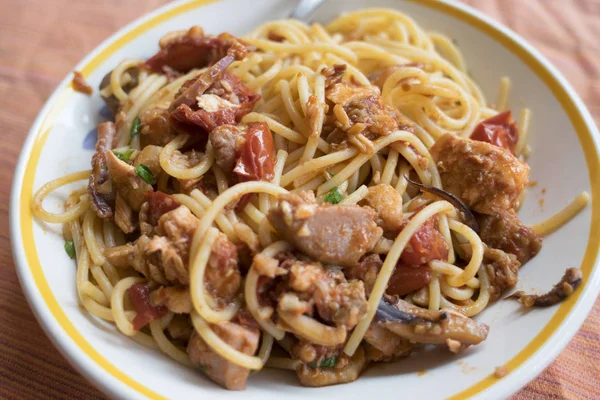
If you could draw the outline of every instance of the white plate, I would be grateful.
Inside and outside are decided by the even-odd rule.
[[[500,77],[508,74],[514,82],[510,106],[516,110],[526,105],[533,110],[531,142],[534,151],[530,160],[532,179],[540,183],[530,193],[520,214],[526,223],[541,221],[565,205],[584,189],[593,194],[593,203],[566,226],[546,239],[542,252],[521,271],[519,288],[544,290],[555,283],[567,267],[581,266],[586,280],[573,296],[560,306],[523,313],[515,302],[499,301],[477,317],[491,326],[488,340],[458,356],[443,351],[420,354],[396,363],[372,367],[356,383],[317,389],[300,388],[293,373],[268,370],[250,378],[246,392],[234,393],[223,390],[196,371],[182,367],[160,353],[144,348],[117,332],[113,326],[90,317],[77,303],[74,264],[65,254],[57,226],[45,226],[33,220],[30,210],[32,193],[44,183],[67,173],[89,168],[94,138],[89,134],[103,117],[99,115],[102,103],[97,93],[91,98],[72,92],[68,76],[49,100],[33,125],[23,149],[15,175],[11,203],[11,230],[14,256],[23,289],[39,321],[58,348],[86,377],[111,396],[122,398],[250,398],[271,399],[317,397],[346,399],[383,396],[395,392],[403,398],[503,398],[514,392],[538,374],[569,341],[585,318],[600,290],[600,270],[596,262],[600,239],[600,189],[599,134],[586,108],[565,80],[541,55],[513,33],[467,7],[444,1],[386,0],[331,0],[317,12],[316,20],[326,21],[347,10],[378,6],[392,7],[408,13],[427,29],[440,31],[456,39],[465,56],[471,72],[489,98],[495,98]],[[234,34],[245,34],[260,23],[287,16],[296,2],[283,0],[238,0],[212,1],[198,0],[185,3],[171,4],[129,25],[102,44],[75,68],[84,72],[94,87],[122,58],[151,56],[157,49],[157,41],[164,33],[198,24],[213,33],[228,31]],[[512,373],[500,380],[493,377],[494,366],[507,365]],[[544,208],[538,204],[542,188],[546,189]],[[56,204],[66,190],[51,197]]]

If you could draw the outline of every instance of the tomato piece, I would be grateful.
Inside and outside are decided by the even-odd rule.
[[[210,94],[215,95],[232,104],[223,103],[219,105],[217,109],[208,111],[193,105],[182,104],[170,113],[171,121],[175,126],[178,131],[189,133],[193,136],[198,136],[196,133],[204,132],[209,133],[218,126],[225,125],[234,125],[240,122],[243,116],[251,112],[256,102],[260,99],[260,95],[252,91],[242,82],[240,78],[233,74],[226,71],[206,91],[198,94]],[[185,82],[179,92],[181,92],[193,85],[200,78],[194,78]]]
[[[403,263],[411,265],[421,265],[433,260],[443,260],[447,259],[449,252],[449,248],[443,236],[437,229],[437,217],[432,217],[425,222],[410,239],[400,258]]]
[[[141,65],[149,69],[153,72],[159,73],[164,72],[167,68],[182,73],[186,73],[195,68],[202,68],[213,64],[225,56],[230,47],[236,42],[242,42],[237,38],[225,33],[217,36],[205,35],[203,31],[192,28],[186,34],[171,40],[156,54]]]
[[[238,176],[240,181],[268,180],[272,179],[274,173],[275,159],[275,148],[271,132],[267,124],[262,122],[248,124],[247,131],[245,137],[245,142],[240,150],[236,165],[234,171]]]
[[[232,108],[221,108],[216,111],[208,112],[206,110],[200,109],[195,111],[185,104],[178,107],[171,114],[172,119],[179,130],[188,133],[194,133],[192,128],[199,127],[203,131],[208,133],[215,129],[217,126],[236,123],[236,109]]]
[[[483,121],[477,125],[472,134],[470,139],[486,142],[508,150],[513,154],[515,154],[515,148],[518,141],[519,135],[518,129],[515,121],[512,120],[512,112],[509,110]]]
[[[176,71],[184,73],[189,71],[194,68],[204,67],[210,64],[212,60],[209,57],[209,49],[216,40],[212,38],[208,39],[200,38],[198,40],[188,37],[184,37],[167,45],[167,46],[145,62],[143,65],[153,72],[160,73],[164,71],[166,66]]]
[[[137,314],[136,315],[133,320],[133,326],[136,331],[138,331],[152,321],[163,317],[167,312],[167,308],[163,306],[153,306],[150,302],[150,288],[148,284],[144,283],[136,283],[129,288],[128,293],[132,305]]]
[[[172,196],[163,192],[157,191],[155,192],[147,192],[145,195],[145,200],[149,203],[148,214],[148,223],[154,226],[157,225],[159,219],[162,215],[179,207],[180,203]]]
[[[431,269],[427,264],[417,266],[407,265],[399,263],[396,267],[390,279],[385,293],[391,295],[403,296],[428,285],[431,279]]]

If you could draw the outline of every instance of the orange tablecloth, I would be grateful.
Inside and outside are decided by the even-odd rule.
[[[85,0],[0,0],[0,300],[0,399],[42,398],[99,399],[104,397],[69,366],[48,340],[31,313],[18,283],[11,255],[8,224],[8,206],[12,174],[23,140],[34,118],[53,89],[79,60],[109,35],[135,18],[164,4],[166,0],[105,0],[101,1]],[[568,78],[589,106],[596,120],[600,120],[600,0],[464,0],[523,35],[549,58]],[[600,301],[576,337],[548,369],[516,395],[513,399],[600,399]]]

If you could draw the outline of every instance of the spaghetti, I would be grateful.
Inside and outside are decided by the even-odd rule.
[[[590,199],[586,192],[551,219],[528,228],[515,216],[528,180],[527,146],[532,110],[522,110],[518,126],[508,109],[511,82],[503,77],[496,107],[488,105],[481,90],[466,72],[466,62],[454,42],[443,34],[425,31],[407,15],[387,9],[370,9],[345,14],[325,26],[289,20],[268,22],[241,40],[227,34],[212,37],[198,27],[168,34],[160,42],[160,51],[148,60],[124,60],[103,80],[100,93],[115,115],[115,121],[102,124],[91,170],[74,173],[46,184],[34,195],[33,212],[41,221],[64,224],[63,233],[77,261],[77,289],[80,301],[89,313],[114,323],[119,331],[187,366],[196,366],[227,389],[243,389],[249,374],[266,366],[296,370],[303,385],[319,386],[354,381],[369,362],[389,361],[410,353],[414,343],[435,344],[456,350],[485,341],[488,327],[471,319],[517,282],[517,270],[540,250],[541,237],[559,228],[580,211]],[[61,214],[46,210],[42,202],[54,189],[86,179],[89,189],[72,191]],[[413,179],[438,191],[420,191],[408,183]]]

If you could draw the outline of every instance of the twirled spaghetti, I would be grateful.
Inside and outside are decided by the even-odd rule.
[[[34,196],[33,213],[43,222],[63,223],[67,252],[77,260],[77,289],[81,303],[92,315],[114,322],[119,331],[146,345],[157,348],[178,362],[204,370],[208,376],[228,389],[242,389],[250,372],[266,366],[296,370],[303,385],[318,386],[354,381],[369,362],[389,361],[409,354],[417,343],[447,346],[453,352],[485,340],[489,327],[470,319],[517,282],[518,269],[541,249],[541,236],[558,228],[585,206],[588,196],[583,193],[561,213],[529,229],[515,216],[528,180],[527,142],[531,110],[522,110],[518,126],[507,110],[511,80],[503,77],[496,107],[487,103],[481,90],[466,72],[466,63],[453,40],[437,32],[426,32],[409,17],[393,10],[373,9],[345,14],[325,26],[290,20],[268,22],[241,40],[228,34],[206,35],[200,27],[168,34],[160,42],[160,51],[148,60],[124,60],[102,81],[100,93],[115,115],[114,121],[101,124],[91,170],[68,175],[44,185]],[[88,191],[76,190],[67,198],[62,214],[45,210],[43,198],[60,186],[89,179]]]

